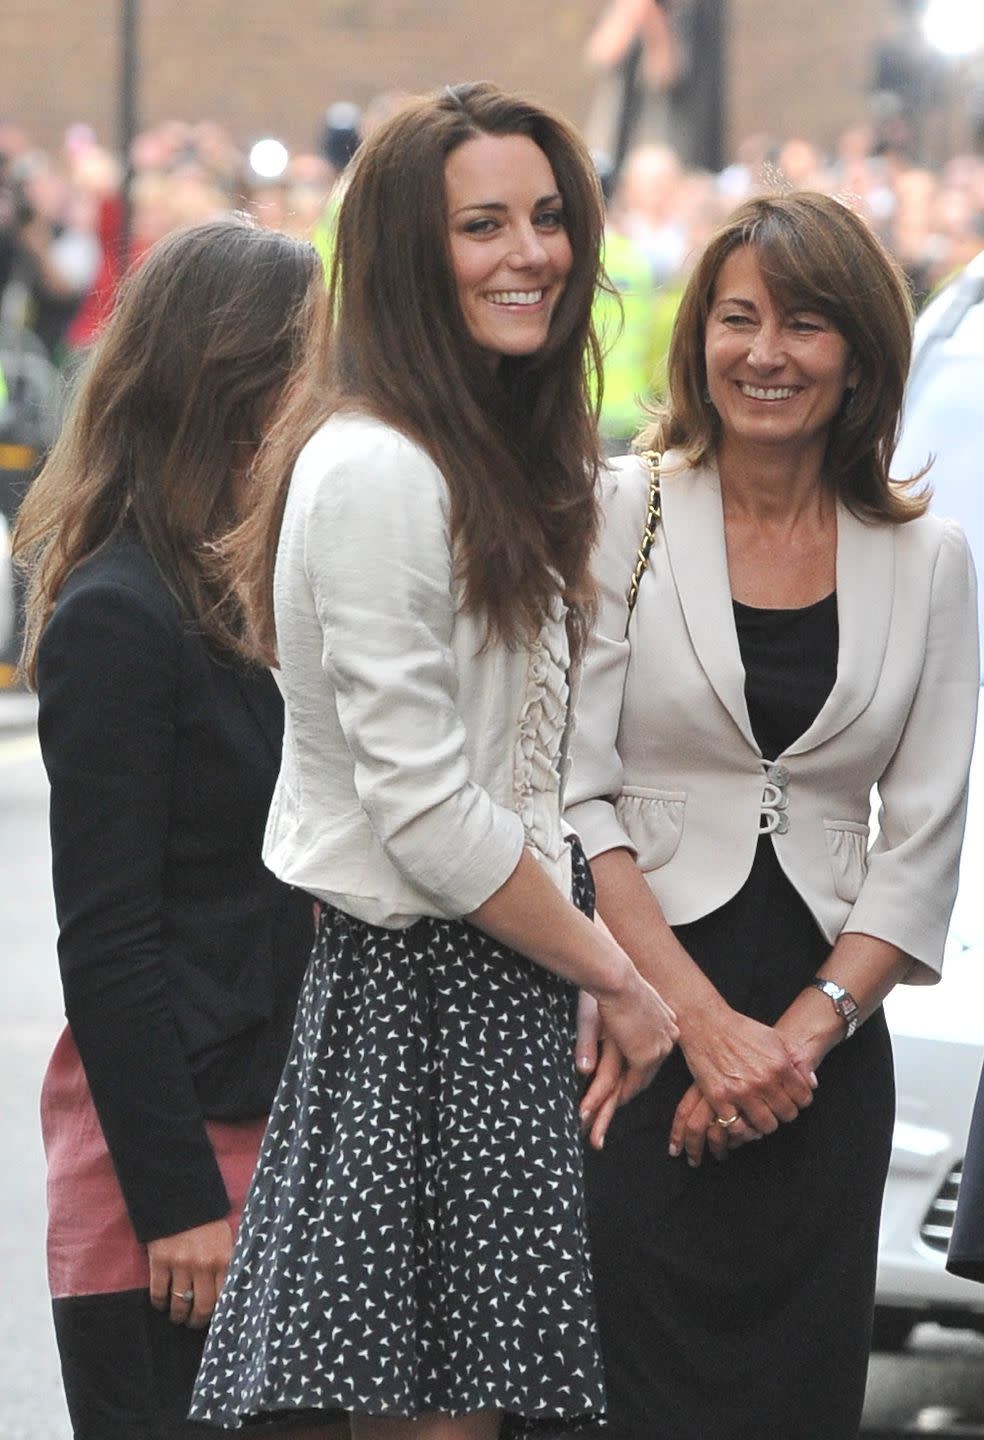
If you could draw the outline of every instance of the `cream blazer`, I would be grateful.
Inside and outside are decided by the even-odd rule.
[[[361,414],[335,414],[305,444],[292,475],[279,542],[274,581],[275,614],[285,721],[282,762],[266,829],[263,858],[278,877],[369,923],[403,928],[424,915],[458,917],[475,909],[506,881],[528,848],[563,892],[570,894],[571,866],[562,815],[569,735],[568,654],[564,603],[557,597],[538,637],[523,648],[485,642],[485,624],[462,606],[462,583],[452,550],[449,489],[426,452],[393,428]]]
[[[780,864],[831,944],[842,931],[864,932],[894,944],[917,961],[911,979],[925,983],[937,979],[956,888],[979,685],[975,575],[966,540],[956,523],[929,515],[903,525],[866,524],[839,506],[836,565],[839,647],[836,683],[812,726],[781,755],[763,757],[750,725],[727,566],[721,492],[715,468],[690,469],[671,452],[662,465],[662,520],[628,628],[626,594],[648,506],[648,471],[638,456],[616,461],[603,479],[604,526],[595,558],[601,603],[581,682],[567,814],[590,857],[622,845],[632,850],[670,925],[696,920],[736,894],[750,872],[760,834],[769,833]],[[880,802],[877,837],[869,843],[872,786]]]

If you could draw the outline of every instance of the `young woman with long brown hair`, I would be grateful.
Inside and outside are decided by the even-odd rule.
[[[243,516],[255,492],[249,471],[265,423],[296,365],[322,294],[314,249],[231,217],[175,234],[155,248],[129,280],[81,381],[63,433],[19,511],[14,547],[29,580],[23,669],[39,695],[39,734],[50,783],[53,875],[67,1021],[44,1079],[42,1117],[48,1161],[49,1276],[67,1400],[76,1440],[175,1440],[194,1431],[185,1419],[204,1334],[231,1253],[233,1233],[286,1052],[312,932],[311,900],[275,879],[260,862],[261,839],[280,756],[283,702],[268,670],[239,661],[243,617],[216,565],[214,547]]]
[[[603,214],[590,160],[573,130],[557,116],[487,85],[470,85],[410,103],[364,145],[340,205],[330,310],[306,377],[266,450],[267,514],[253,516],[239,550],[260,652],[279,656],[287,710],[284,759],[264,849],[273,871],[324,903],[288,1064],[196,1389],[194,1416],[232,1426],[271,1413],[348,1408],[355,1437],[494,1437],[502,1415],[563,1417],[599,1411],[603,1402],[583,1230],[573,1023],[578,985],[596,997],[609,1035],[625,1057],[618,1096],[641,1089],[674,1042],[673,1018],[606,933],[590,922],[590,873],[562,830],[560,810],[569,734],[570,681],[593,595],[589,573],[598,457],[584,374]]]

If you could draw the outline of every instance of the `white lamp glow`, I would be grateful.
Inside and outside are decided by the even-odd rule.
[[[924,33],[929,44],[945,55],[955,58],[966,56],[984,47],[984,7],[976,0],[929,0],[923,21]]]
[[[271,138],[264,138],[254,143],[249,153],[249,163],[255,174],[264,179],[273,180],[279,178],[287,167],[289,156],[287,148],[278,140]]]

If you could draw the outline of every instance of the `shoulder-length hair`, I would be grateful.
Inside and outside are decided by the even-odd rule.
[[[600,188],[588,151],[571,125],[551,111],[485,83],[462,85],[410,101],[367,139],[351,166],[337,214],[328,312],[301,379],[257,463],[267,483],[265,500],[233,542],[254,631],[255,653],[271,660],[275,650],[272,584],[275,554],[291,472],[301,447],[326,418],[339,409],[360,409],[394,426],[426,449],[446,478],[451,500],[451,522],[466,606],[485,617],[488,633],[514,645],[536,632],[558,591],[572,610],[572,639],[579,644],[594,595],[588,560],[597,525],[595,487],[599,464],[595,407],[586,374],[600,362],[590,309],[599,275],[604,214]],[[451,263],[445,180],[446,158],[465,141],[483,136],[528,136],[546,154],[560,194],[574,261],[542,350],[526,357],[502,357],[494,374],[469,332],[461,310]]]
[[[905,276],[862,218],[836,198],[815,191],[754,198],[741,205],[708,243],[690,277],[677,314],[668,357],[668,403],[640,438],[641,448],[680,449],[692,465],[712,457],[721,435],[718,413],[706,399],[705,332],[719,273],[728,256],[743,245],[752,248],[773,301],[785,310],[809,310],[825,316],[849,344],[859,378],[830,425],[824,471],[841,500],[861,518],[901,523],[924,513],[931,497],[927,486],[910,493],[925,471],[902,481],[892,481],[889,469],[897,443],[911,352],[913,308]]]
[[[125,520],[134,525],[161,573],[193,623],[222,651],[236,652],[244,629],[238,603],[215,563],[214,545],[238,521],[237,500],[268,415],[297,363],[313,313],[324,303],[318,257],[311,246],[232,216],[173,233],[160,241],[122,287],[116,307],[86,366],[60,436],[20,507],[14,534],[14,553],[28,580],[22,670],[33,685],[40,636],[67,576],[117,532]]]

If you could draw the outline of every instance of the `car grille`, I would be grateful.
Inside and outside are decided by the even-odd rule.
[[[945,1252],[948,1247],[953,1227],[962,1170],[962,1163],[958,1162],[948,1174],[933,1203],[927,1212],[920,1230],[920,1236],[923,1242],[932,1249]]]

